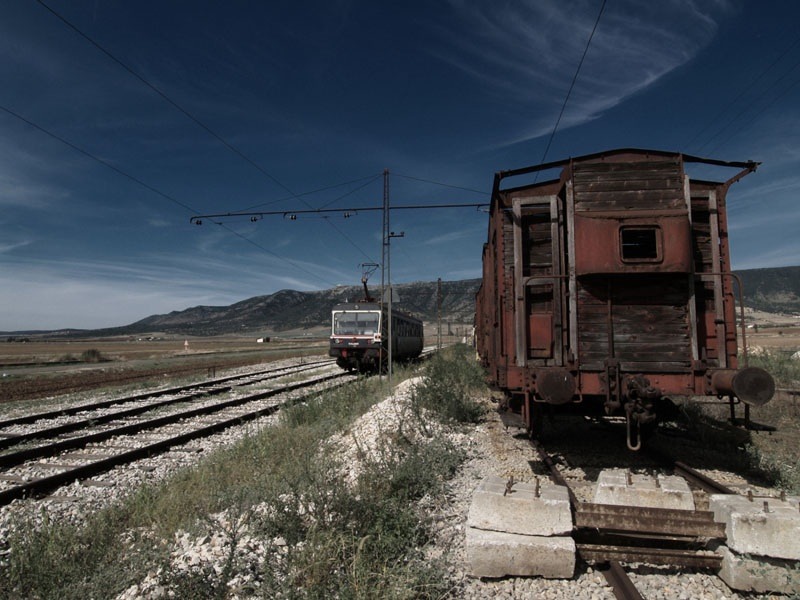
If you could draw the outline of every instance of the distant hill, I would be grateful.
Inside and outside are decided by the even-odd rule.
[[[203,336],[240,333],[259,334],[324,326],[328,324],[332,307],[337,303],[359,301],[363,296],[363,287],[343,286],[327,290],[307,292],[283,290],[270,295],[258,296],[227,306],[199,306],[162,315],[154,315],[126,326],[92,331],[92,335],[135,335],[157,332],[172,334]],[[442,282],[442,316],[446,321],[471,324],[473,320],[475,294],[480,284],[480,279]],[[398,310],[409,313],[426,321],[435,321],[437,316],[437,283],[417,282],[393,286],[400,300],[394,305]],[[377,296],[380,290],[373,287],[369,291]]]
[[[199,306],[167,314],[151,316],[126,326],[92,331],[61,331],[53,333],[60,336],[86,336],[138,335],[156,333],[203,336],[229,334],[261,335],[326,326],[329,322],[331,308],[337,303],[359,301],[363,295],[362,287],[351,286],[311,292],[284,290],[268,295],[254,297],[228,306]],[[800,267],[790,267],[747,270],[738,272],[743,281],[746,306],[768,312],[800,313]],[[474,298],[480,284],[480,279],[442,282],[442,322],[472,324],[474,315]],[[437,282],[416,282],[394,285],[400,299],[395,308],[433,323],[437,317]],[[369,291],[376,295],[380,292],[376,286]]]
[[[737,272],[741,278],[744,289],[745,303],[748,307],[772,313],[800,313],[800,266],[746,270]]]

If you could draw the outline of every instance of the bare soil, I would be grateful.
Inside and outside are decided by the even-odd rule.
[[[64,341],[37,340],[25,342],[9,342],[0,344],[0,403],[39,398],[53,395],[106,387],[157,381],[171,378],[213,375],[217,370],[272,361],[292,356],[323,353],[325,344],[322,340],[283,341],[272,343],[258,343],[252,338],[184,338],[178,339],[134,340],[101,340],[95,339]]]

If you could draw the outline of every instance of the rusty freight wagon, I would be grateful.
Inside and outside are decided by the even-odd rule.
[[[738,363],[734,274],[730,270],[725,199],[729,187],[758,166],[753,162],[725,162],[660,151],[621,149],[496,174],[491,201],[488,240],[483,249],[483,280],[476,299],[476,345],[491,382],[507,392],[508,407],[520,413],[530,432],[539,432],[543,406],[575,403],[581,412],[625,415],[628,426],[628,446],[638,450],[642,428],[655,423],[667,396],[726,395],[732,406],[740,400],[755,405],[766,403],[774,392],[774,380],[762,369],[742,367]],[[686,165],[731,176],[719,182],[688,177]],[[515,187],[501,186],[511,179],[527,181]],[[555,171],[555,177],[538,182],[533,178]]]

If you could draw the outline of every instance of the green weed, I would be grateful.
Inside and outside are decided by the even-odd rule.
[[[364,378],[351,387],[328,392],[282,412],[276,424],[204,459],[199,467],[179,473],[163,485],[140,488],[119,506],[100,511],[80,526],[52,523],[23,525],[8,541],[8,562],[0,572],[0,596],[63,599],[113,597],[149,574],[159,574],[159,584],[174,598],[225,598],[232,575],[245,571],[256,574],[259,585],[246,591],[267,598],[431,598],[444,596],[446,583],[443,566],[425,558],[424,549],[432,538],[425,516],[419,513],[414,502],[425,496],[439,494],[464,457],[430,422],[430,407],[442,422],[475,420],[481,412],[471,397],[483,379],[467,348],[456,348],[424,367],[429,379],[416,393],[415,402],[428,408],[409,411],[403,428],[427,431],[427,436],[387,435],[373,456],[366,457],[355,484],[348,480],[339,458],[320,449],[332,434],[346,430],[355,418],[383,399],[380,378]],[[191,569],[171,569],[169,552],[176,532],[184,531],[201,536],[222,526],[208,517],[215,514],[225,514],[226,553],[221,568],[202,564]],[[263,542],[270,551],[263,563],[251,564],[235,544],[245,531]],[[401,369],[396,380],[412,373]]]

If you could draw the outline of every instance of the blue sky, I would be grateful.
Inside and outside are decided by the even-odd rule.
[[[43,0],[48,6],[141,78],[134,76],[36,0],[0,2],[0,331],[120,326],[147,316],[197,305],[222,305],[284,289],[312,290],[359,282],[361,263],[381,260],[381,213],[266,219],[254,223],[244,218],[192,226],[190,216],[247,209],[282,210],[381,205],[384,170],[389,169],[393,205],[487,201],[494,172],[540,163],[602,3],[598,0],[390,2],[346,1],[311,2]],[[658,2],[608,0],[546,158],[552,160],[621,147],[659,148],[725,160],[759,160],[764,165],[732,188],[728,197],[733,266],[738,269],[800,265],[800,3],[793,1],[663,0]],[[394,211],[390,228],[406,236],[392,241],[392,278],[394,282],[478,277],[488,215],[474,210]],[[141,82],[143,78],[186,113]]]

